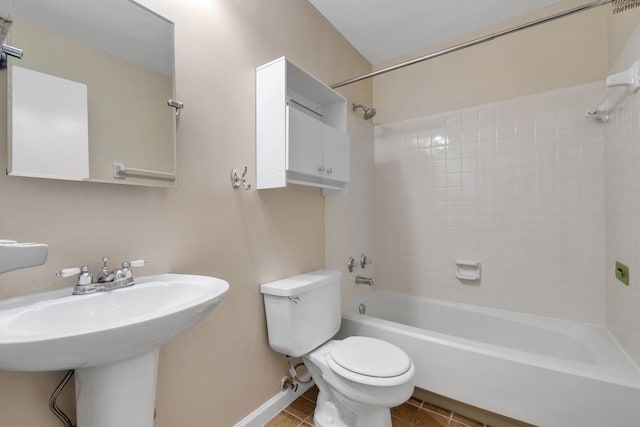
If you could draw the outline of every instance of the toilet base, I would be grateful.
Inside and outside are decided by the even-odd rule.
[[[340,412],[336,406],[331,402],[326,401],[321,403],[319,401],[316,405],[316,408],[314,412],[314,425],[318,427],[349,427],[342,419]]]
[[[402,381],[397,381],[389,385],[369,385],[365,383],[351,380],[334,372],[327,362],[333,346],[338,345],[340,341],[330,341],[303,357],[304,363],[319,389],[314,419],[316,426],[321,427],[392,427],[390,407],[399,405],[407,400],[413,392],[413,367],[402,377]]]
[[[375,408],[369,407],[356,410],[353,407],[340,409],[331,401],[324,399],[319,394],[318,401],[314,415],[314,424],[318,427],[392,427],[390,408]]]

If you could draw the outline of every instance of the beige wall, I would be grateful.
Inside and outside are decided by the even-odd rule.
[[[476,46],[374,78],[374,106],[379,110],[375,120],[377,124],[398,121],[462,108],[603,79],[607,70],[606,57],[607,40],[606,25],[607,7],[601,7],[522,31]],[[573,0],[562,2],[459,40],[421,52],[410,55],[411,58],[536,19],[586,2]],[[391,62],[396,63],[410,57],[403,57]]]
[[[228,426],[235,423],[279,391],[279,379],[286,373],[281,357],[268,347],[262,300],[258,287],[260,283],[324,266],[324,201],[318,190],[294,188],[263,191],[233,191],[228,179],[231,168],[249,165],[249,182],[255,183],[254,76],[256,66],[283,55],[329,84],[372,69],[309,3],[297,0],[215,0],[147,0],[143,2],[176,23],[176,93],[186,105],[177,128],[179,187],[173,190],[0,176],[0,237],[49,243],[49,261],[43,266],[0,275],[0,298],[73,284],[73,279],[59,280],[53,274],[62,267],[87,264],[97,272],[102,255],[110,255],[114,261],[144,257],[150,262],[139,274],[178,272],[213,275],[228,280],[231,286],[228,296],[200,325],[163,348],[160,361],[157,400],[157,427]],[[0,411],[3,425],[55,427],[59,422],[47,411],[47,398],[63,374],[18,374],[0,373]],[[345,89],[342,93],[353,101],[371,103],[371,84],[365,83]],[[71,406],[69,393],[63,403]],[[3,139],[0,152],[6,152]],[[1,106],[0,116],[7,114]]]

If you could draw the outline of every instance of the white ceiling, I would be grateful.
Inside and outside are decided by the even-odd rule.
[[[486,28],[526,13],[558,2],[558,0],[309,0],[351,43],[354,47],[374,65],[397,57],[431,47]]]

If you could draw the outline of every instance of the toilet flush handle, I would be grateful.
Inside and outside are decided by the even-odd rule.
[[[288,296],[288,299],[293,302],[297,304],[300,302],[300,298],[297,296]]]

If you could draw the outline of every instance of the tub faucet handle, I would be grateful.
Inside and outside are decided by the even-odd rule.
[[[369,265],[373,264],[373,260],[369,258],[368,258],[366,254],[362,254],[360,258],[360,266],[363,270],[367,265]]]
[[[356,268],[356,262],[354,257],[350,256],[348,259],[347,266],[348,271],[351,272]]]
[[[356,268],[360,267],[361,269],[365,269],[367,265],[369,265],[373,263],[371,259],[367,257],[367,255],[363,253],[360,257],[358,261],[353,257],[352,256],[348,258],[347,267],[349,271],[349,272],[353,272]]]

